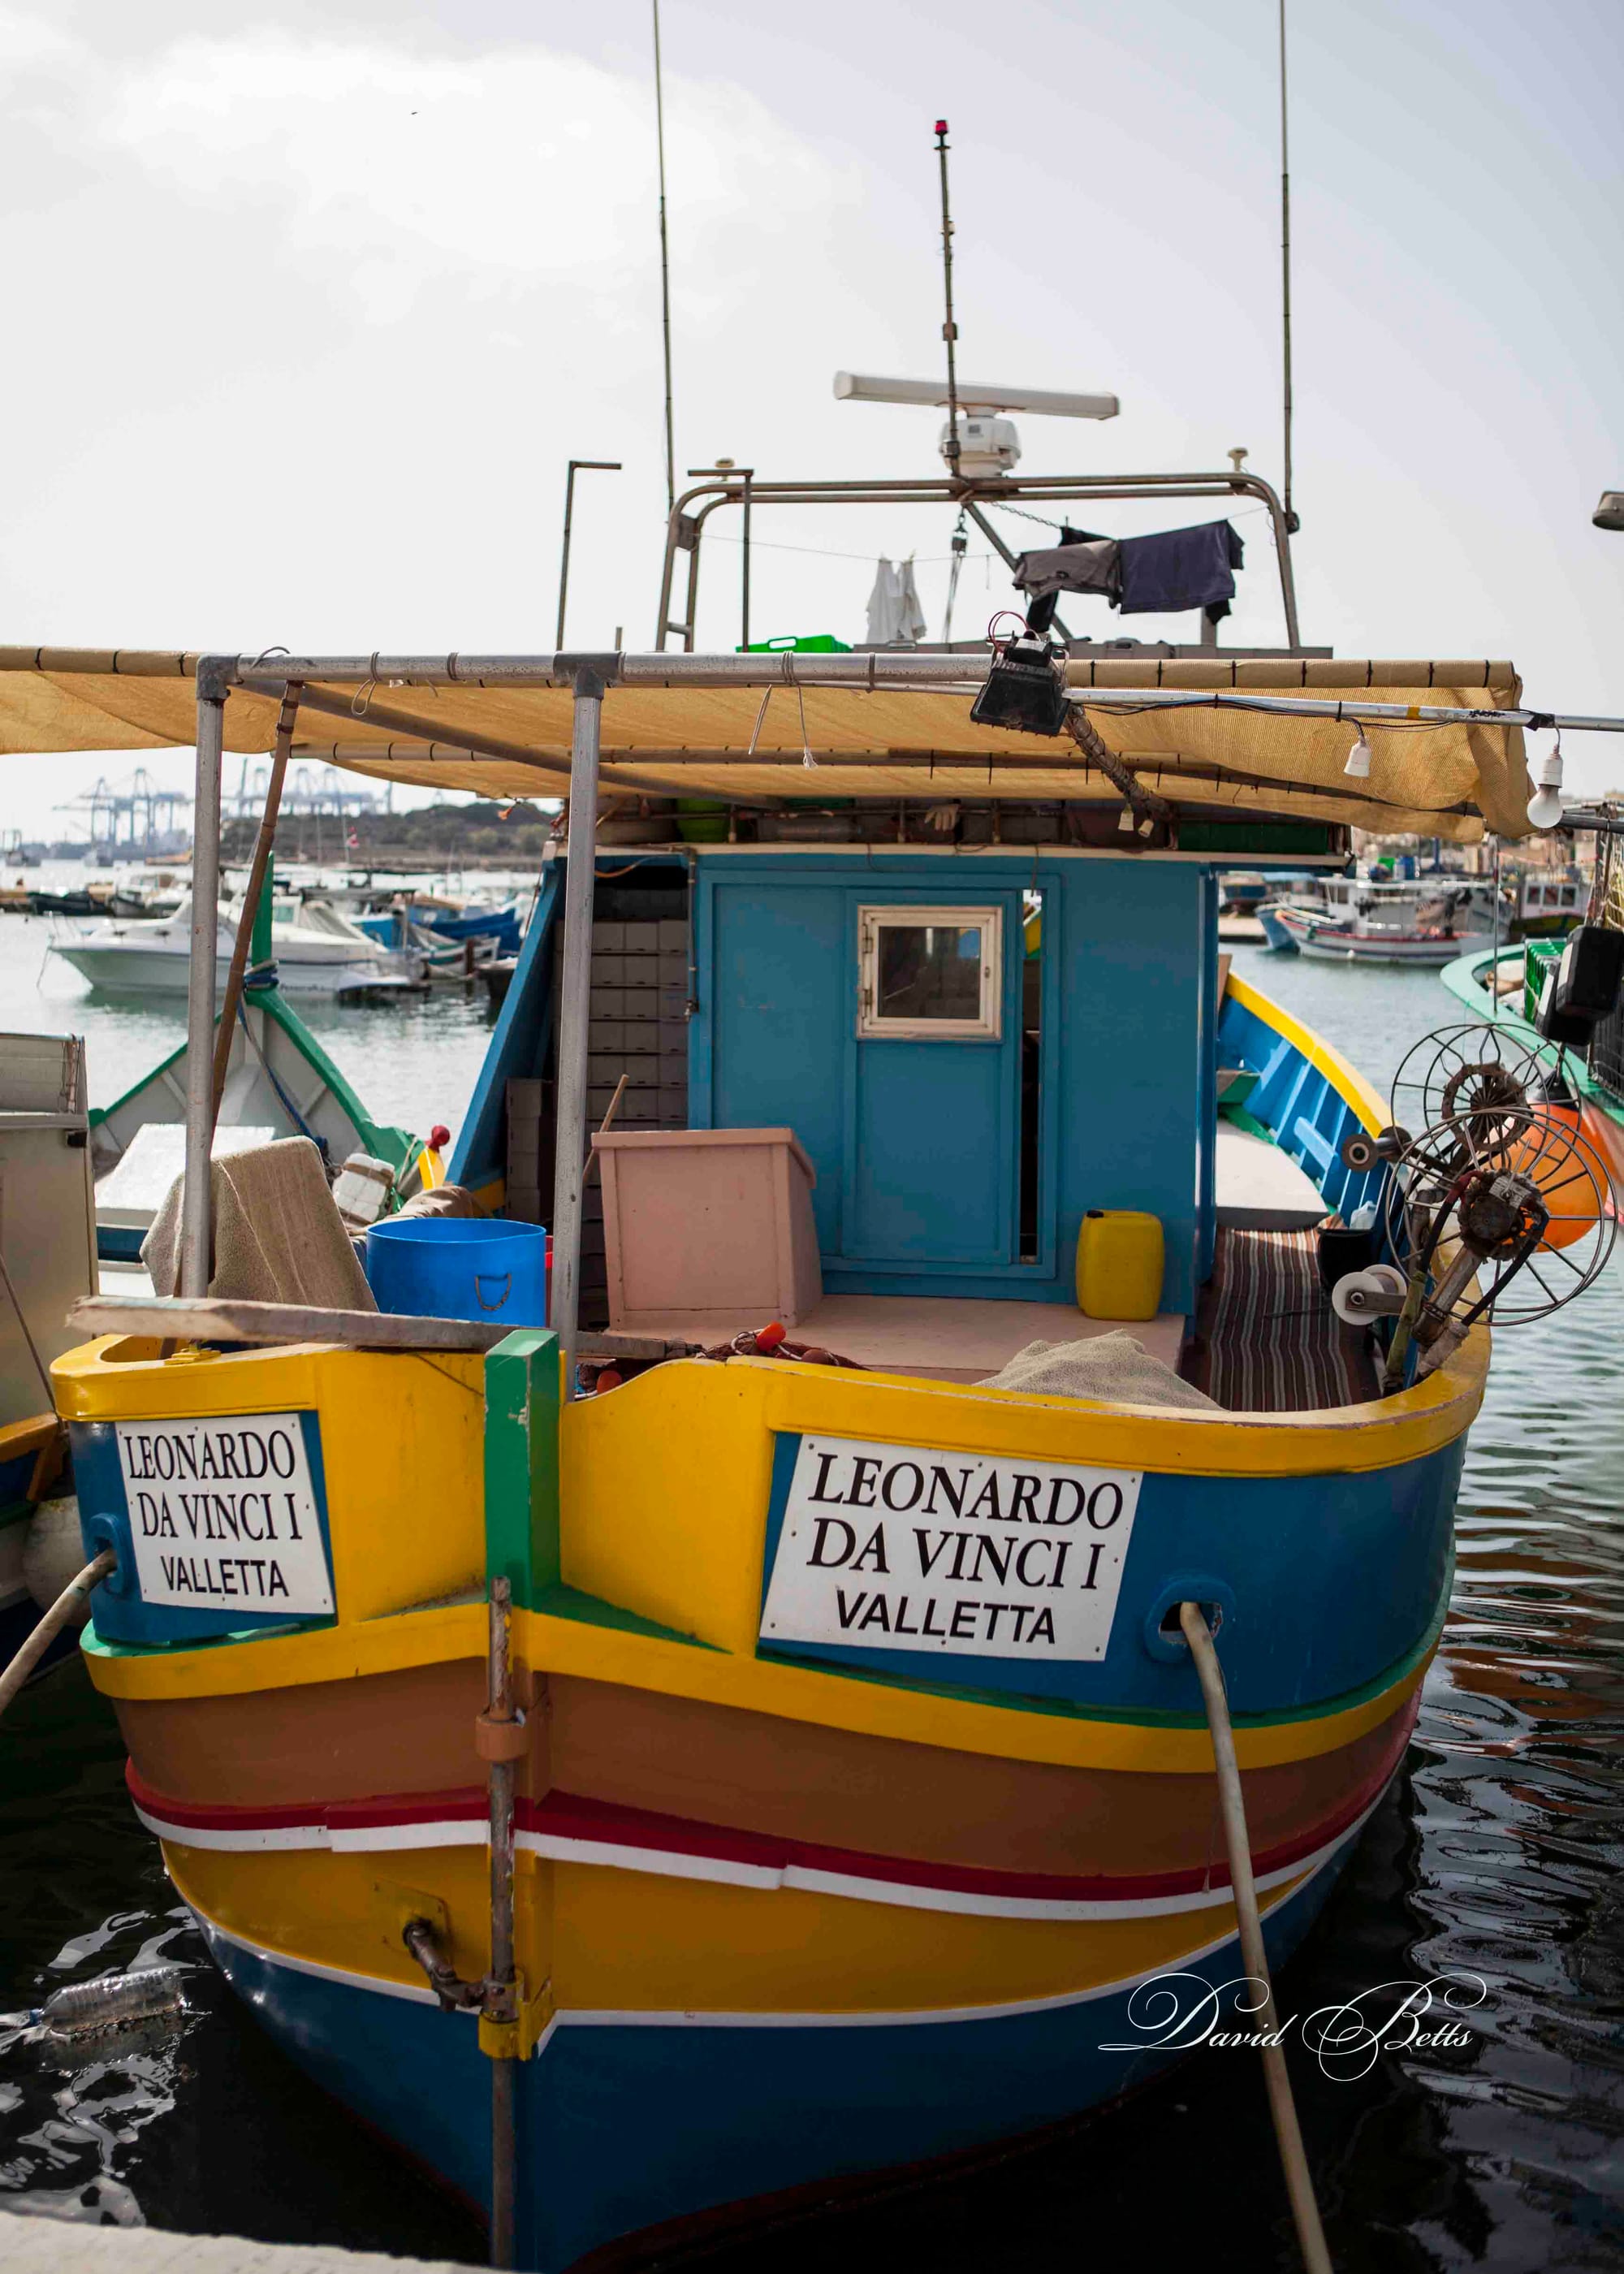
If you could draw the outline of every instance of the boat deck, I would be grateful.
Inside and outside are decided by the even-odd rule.
[[[790,1329],[793,1341],[828,1348],[872,1370],[969,1385],[983,1382],[1032,1341],[1075,1342],[1121,1330],[1132,1335],[1149,1353],[1231,1412],[1278,1412],[1335,1409],[1371,1400],[1378,1394],[1367,1330],[1339,1322],[1320,1278],[1315,1237],[1311,1229],[1221,1228],[1212,1277],[1202,1291],[1192,1333],[1177,1313],[1134,1321],[1093,1320],[1071,1305],[962,1299],[827,1295]],[[638,1324],[638,1332],[711,1343],[726,1338],[713,1320],[674,1312]]]
[[[968,1384],[984,1381],[1034,1340],[1074,1342],[1124,1329],[1171,1368],[1177,1366],[1186,1323],[1181,1314],[1164,1314],[1143,1321],[1098,1321],[1081,1314],[1074,1305],[1004,1300],[827,1294],[790,1329],[793,1340],[832,1350],[869,1369]],[[718,1339],[716,1326],[675,1312],[650,1322],[640,1321],[636,1330],[677,1339]]]
[[[1216,1220],[1220,1229],[1256,1231],[1306,1231],[1324,1220],[1327,1213],[1326,1200],[1308,1175],[1287,1153],[1267,1140],[1221,1118],[1216,1132],[1215,1190]]]

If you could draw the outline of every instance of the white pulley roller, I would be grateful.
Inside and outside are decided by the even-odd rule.
[[[1333,1289],[1332,1301],[1335,1313],[1344,1323],[1364,1325],[1381,1317],[1396,1317],[1402,1311],[1407,1284],[1404,1275],[1391,1264],[1375,1264],[1362,1271],[1344,1276]]]

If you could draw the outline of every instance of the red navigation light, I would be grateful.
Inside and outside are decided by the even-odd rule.
[[[935,124],[935,132],[939,136],[944,136],[948,132],[948,122],[944,119],[937,119]]]

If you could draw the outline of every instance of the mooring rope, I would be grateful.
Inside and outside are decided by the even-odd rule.
[[[94,1585],[116,1567],[117,1556],[111,1548],[102,1551],[71,1581],[41,1619],[0,1675],[0,1714],[4,1714],[53,1640],[87,1600]]]
[[[1179,1605],[1180,1625],[1196,1665],[1210,1728],[1243,1960],[1247,1974],[1261,1984],[1262,2057],[1267,2090],[1294,2222],[1307,2274],[1334,2274],[1305,2155],[1282,2048],[1276,2041],[1279,2031],[1272,1984],[1264,1946],[1240,1779],[1222,1674],[1209,1627],[1199,1604],[1186,1600]]]

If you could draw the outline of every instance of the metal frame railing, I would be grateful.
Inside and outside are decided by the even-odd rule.
[[[669,516],[658,614],[655,651],[664,652],[671,634],[680,635],[685,652],[694,651],[702,540],[710,515],[722,506],[739,506],[744,516],[741,601],[741,645],[749,638],[752,516],[763,504],[943,504],[963,508],[1009,566],[1017,556],[986,517],[983,508],[1024,501],[1058,502],[1080,500],[1247,497],[1260,502],[1270,515],[1279,571],[1289,653],[1298,653],[1301,646],[1290,548],[1291,523],[1279,496],[1263,478],[1239,471],[1158,474],[1000,477],[986,479],[816,480],[763,482],[751,469],[710,469],[675,501]],[[671,614],[678,555],[689,556],[682,617]]]

